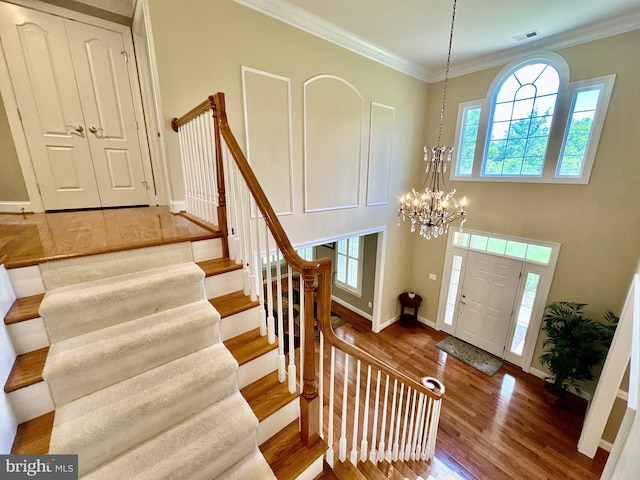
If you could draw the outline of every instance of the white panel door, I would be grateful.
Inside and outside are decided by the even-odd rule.
[[[104,207],[149,204],[129,79],[123,34],[2,2],[0,6],[0,35],[41,195],[46,210]]]
[[[455,332],[456,337],[500,357],[503,355],[512,316],[522,268],[522,262],[476,252],[469,252],[461,293],[458,319]]]
[[[101,206],[80,101],[77,90],[72,60],[69,51],[65,25],[65,21],[61,18],[2,2],[0,6],[0,34],[35,172],[45,208],[49,210]]]
[[[118,206],[148,204],[146,186],[127,66],[128,58],[122,33],[67,20],[67,32],[86,125],[87,135],[92,155],[96,179],[101,200],[103,206]]]

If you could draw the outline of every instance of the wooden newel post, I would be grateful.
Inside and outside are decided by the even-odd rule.
[[[217,183],[216,187],[218,195],[217,201],[217,205],[218,226],[222,234],[221,241],[224,256],[229,257],[228,232],[228,225],[227,220],[224,169],[224,165],[222,153],[222,145],[220,131],[220,126],[218,122],[219,112],[224,113],[225,104],[223,95],[218,93],[218,99],[214,96],[209,96],[208,99],[211,105],[214,121],[215,158],[216,177]]]
[[[301,414],[301,439],[306,446],[315,445],[319,440],[319,417],[320,399],[317,392],[316,377],[316,366],[314,338],[314,311],[315,273],[313,269],[305,268],[302,273],[304,285],[304,316],[305,320],[304,355],[303,363],[304,367],[302,394],[300,398]]]

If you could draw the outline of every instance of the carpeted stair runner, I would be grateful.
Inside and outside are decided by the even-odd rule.
[[[273,474],[257,448],[257,419],[237,388],[237,363],[220,340],[219,314],[205,298],[203,271],[192,262],[190,244],[177,244],[48,263],[42,270],[47,291],[40,310],[52,343],[42,377],[49,383],[56,408],[49,453],[78,453],[80,478],[93,479],[237,478],[274,479]]]

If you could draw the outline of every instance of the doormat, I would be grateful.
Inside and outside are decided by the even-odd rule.
[[[454,337],[449,336],[437,343],[436,347],[448,353],[485,374],[489,376],[493,376],[499,371],[504,363],[492,355],[480,349]]]

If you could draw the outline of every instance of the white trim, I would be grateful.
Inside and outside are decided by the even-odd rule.
[[[544,380],[549,383],[552,381],[544,379],[550,375],[545,372],[535,368],[530,368],[528,373],[533,375]],[[574,389],[570,387],[568,391],[585,400],[590,401],[593,395],[583,390],[579,393]]]
[[[372,206],[385,205],[389,204],[389,193],[390,187],[389,183],[391,168],[393,157],[393,148],[395,132],[396,107],[387,105],[373,101],[371,101],[370,106],[369,131],[369,137],[366,180],[366,199],[365,206]],[[378,107],[382,109],[386,109],[393,112],[393,123],[390,135],[390,145],[387,169],[383,176],[387,179],[386,190],[386,200],[382,201],[372,202],[369,201],[370,184],[372,168],[371,162],[373,142],[374,140],[373,131],[374,107]]]
[[[354,85],[340,76],[328,74],[320,74],[307,79],[303,84],[303,197],[304,199],[303,212],[308,213],[322,211],[340,210],[359,207],[361,192],[361,180],[362,172],[364,131],[365,127],[364,123],[365,113],[364,97]],[[333,207],[329,207],[309,208],[307,181],[307,112],[307,88],[311,83],[323,79],[332,79],[341,82],[349,87],[359,97],[361,105],[360,112],[360,132],[358,157],[357,182],[355,186],[356,192],[356,200],[354,204],[344,205]]]
[[[375,331],[373,332],[377,333],[391,325],[396,322],[400,320],[400,316],[396,316],[384,322],[379,324],[379,330]]]
[[[354,306],[350,304],[346,301],[337,297],[334,295],[331,296],[332,301],[334,301],[339,304],[365,318],[370,321],[374,321],[372,315],[365,312]]]
[[[613,447],[613,444],[603,439],[600,439],[598,446],[604,450],[610,453]]]
[[[289,166],[289,210],[275,213],[277,216],[288,215],[292,215],[295,209],[294,198],[294,178],[293,139],[291,87],[291,79],[289,78],[243,65],[241,67],[244,118],[245,136],[245,144],[247,161],[251,164],[250,138],[246,83],[246,74],[247,72],[286,82],[287,86],[288,142],[289,156],[288,160]],[[255,218],[257,213],[255,203],[251,202],[252,217]]]
[[[430,320],[426,318],[419,316],[418,317],[418,322],[423,324],[437,331],[439,331],[439,329],[436,322]]]
[[[170,210],[173,214],[174,213],[186,212],[186,201],[184,200],[177,201],[175,200],[171,200],[170,203]]]
[[[31,202],[27,201],[0,201],[0,213],[33,213],[34,209]]]
[[[381,47],[376,45],[298,7],[282,0],[233,0],[236,2],[294,27],[315,36],[400,72],[427,82],[432,75],[420,65]]]
[[[257,11],[334,44],[407,75],[430,83],[444,79],[444,70],[430,70],[419,64],[389,51],[283,0],[234,0],[235,2]],[[640,27],[640,10],[631,14],[626,13],[547,38],[506,50],[452,65],[449,74],[451,78],[506,64],[512,60],[514,56],[526,54],[538,50],[557,50],[634,30]]]
[[[617,392],[616,396],[617,398],[625,401],[626,402],[630,401],[629,400],[629,393],[620,389]]]

